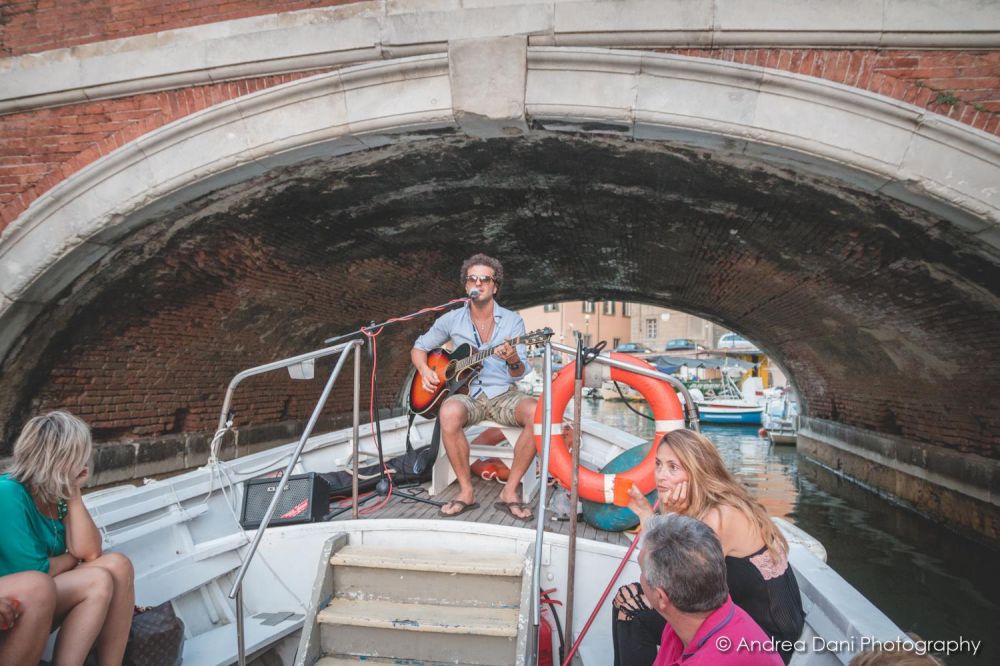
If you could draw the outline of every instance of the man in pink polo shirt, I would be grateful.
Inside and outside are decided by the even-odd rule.
[[[641,571],[640,582],[645,595],[653,607],[667,620],[654,666],[687,666],[724,664],[728,666],[784,666],[766,633],[729,597],[724,556],[717,536],[707,525],[695,519],[677,514],[653,516],[646,524],[639,559]]]

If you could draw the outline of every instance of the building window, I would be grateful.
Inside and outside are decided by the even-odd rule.
[[[626,317],[632,316],[633,312],[633,304],[628,302],[622,302],[622,315]]]
[[[551,303],[543,305],[543,312],[559,312],[559,303]]]
[[[594,313],[595,309],[595,301],[591,300],[585,300],[582,305],[582,309],[583,313],[589,314]]]
[[[604,301],[602,305],[602,314],[607,315],[615,315],[615,301]]]
[[[657,318],[647,318],[645,322],[646,324],[646,335],[647,339],[655,339],[657,336]]]
[[[616,348],[620,345],[621,341],[622,340],[618,337],[614,337],[613,340],[612,349]]]

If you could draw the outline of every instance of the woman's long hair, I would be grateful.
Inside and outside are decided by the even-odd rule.
[[[666,434],[659,445],[669,445],[689,476],[688,495],[688,506],[683,513],[702,520],[708,512],[720,505],[730,506],[743,514],[759,533],[774,562],[784,561],[788,552],[788,543],[762,505],[752,498],[742,483],[733,477],[724,464],[715,446],[709,439],[697,432],[686,429],[677,429]]]
[[[71,497],[76,476],[88,462],[91,454],[92,442],[89,428],[82,420],[64,411],[55,411],[30,419],[21,431],[13,450],[13,462],[8,472],[9,476],[23,484],[37,501],[47,504],[53,504]]]

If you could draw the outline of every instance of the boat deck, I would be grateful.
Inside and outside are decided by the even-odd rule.
[[[537,520],[521,521],[493,507],[503,487],[499,482],[473,477],[473,484],[479,508],[461,514],[458,520],[486,523],[497,525],[536,528]],[[453,520],[439,514],[436,506],[399,497],[393,497],[385,507],[367,516],[372,518]],[[604,531],[596,528],[580,519],[577,525],[577,538],[628,546],[632,541],[625,533]],[[569,521],[552,520],[551,506],[546,512],[546,532],[569,535]],[[431,499],[444,502],[458,495],[459,485],[452,483],[443,492]],[[403,489],[408,493],[428,499],[426,491],[421,486]],[[378,501],[373,499],[361,505],[361,510],[375,506]],[[335,519],[349,519],[352,515],[348,510]],[[552,496],[551,487],[547,495],[547,503],[551,505]],[[538,511],[533,507],[536,517]]]

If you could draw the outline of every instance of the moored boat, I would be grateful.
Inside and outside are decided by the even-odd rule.
[[[798,404],[790,394],[786,393],[779,397],[768,401],[762,417],[762,429],[766,431],[766,435],[773,444],[788,445],[796,445],[798,416]]]
[[[758,425],[762,423],[762,414],[764,410],[762,383],[758,377],[748,377],[743,383],[742,387],[737,387],[730,376],[723,372],[724,391],[721,395],[707,399],[699,392],[692,392],[699,414],[700,420],[705,423],[745,425]]]

